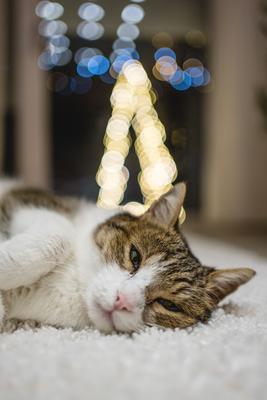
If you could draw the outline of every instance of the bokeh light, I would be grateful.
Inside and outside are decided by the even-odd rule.
[[[191,67],[186,69],[186,73],[191,77],[191,85],[194,87],[202,86],[204,82],[204,71],[202,68],[198,67]]]
[[[182,65],[184,70],[188,69],[186,68],[196,67],[201,68],[203,71],[204,69],[202,62],[198,59],[194,58],[190,58],[186,59],[183,63],[183,65]]]
[[[173,182],[177,175],[177,168],[164,142],[166,138],[166,132],[153,106],[157,96],[151,89],[151,84],[143,67],[139,61],[131,59],[125,62],[119,75],[111,96],[112,115],[108,122],[104,142],[105,150],[97,176],[97,181],[100,188],[98,200],[98,205],[105,208],[113,208],[118,206],[123,199],[129,175],[124,172],[124,163],[130,147],[129,127],[132,123],[136,136],[135,147],[141,169],[138,179],[145,201],[145,205],[138,203],[129,203],[123,208],[138,214],[143,213],[153,201],[171,188]]]
[[[55,35],[51,37],[49,41],[49,44],[52,45],[55,50],[55,52],[60,52],[64,51],[64,49],[68,48],[70,44],[70,42],[69,38],[64,35]]]
[[[112,46],[113,50],[124,49],[135,49],[136,45],[135,45],[134,41],[130,40],[123,40],[119,38],[115,40]]]
[[[67,25],[63,21],[57,20],[52,20],[50,21],[44,20],[40,22],[39,26],[38,31],[41,36],[47,37],[51,37],[55,35],[64,35],[67,31]]]
[[[211,82],[211,77],[209,71],[205,69],[202,63],[199,59],[195,58],[189,58],[184,61],[182,65],[182,69],[179,65],[177,65],[175,52],[169,48],[164,47],[159,49],[154,53],[154,57],[156,61],[155,65],[152,68],[152,72],[155,78],[160,81],[165,81],[169,82],[174,89],[178,91],[183,91],[187,90],[192,87],[202,87],[207,85]]]
[[[161,56],[157,61],[155,65],[156,69],[157,69],[163,79],[169,81],[175,73],[178,67],[176,62],[175,59],[169,56]]]
[[[130,23],[135,24],[141,22],[144,17],[145,13],[142,7],[138,5],[132,4],[131,5],[127,5],[123,10],[121,16],[122,20],[126,22],[126,23]]]
[[[128,203],[123,206],[122,205],[123,210],[132,214],[133,215],[137,216],[141,216],[148,208],[148,206],[146,206],[143,204],[136,202],[128,202]]]
[[[160,58],[164,56],[167,56],[176,60],[176,55],[174,51],[170,48],[166,47],[161,47],[163,48],[159,48],[154,54],[154,57],[156,61]]]
[[[57,53],[51,54],[51,60],[54,66],[63,66],[69,63],[72,58],[72,54],[71,50],[67,49],[65,49],[65,50],[59,53]]]
[[[51,20],[59,18],[64,12],[64,7],[60,4],[56,2],[46,1],[42,1],[37,4],[37,5],[35,9],[36,15],[39,17],[47,20]]]
[[[119,74],[120,73],[125,62],[126,62],[132,59],[131,55],[129,54],[121,54],[116,57],[112,64],[112,66],[115,72]]]
[[[102,53],[99,49],[95,48],[92,48],[85,47],[78,49],[75,54],[74,59],[77,64],[82,60],[84,59],[88,59],[88,60],[92,57],[98,55],[102,55]]]
[[[176,71],[170,79],[169,78],[169,82],[171,85],[180,84],[183,79],[183,71],[178,67]]]
[[[109,70],[109,73],[111,77],[115,80],[118,78],[118,74],[113,68],[113,64],[112,64]]]
[[[171,35],[165,32],[157,32],[152,38],[152,43],[153,45],[156,49],[164,47],[171,48],[173,45],[173,39]]]
[[[45,51],[43,52],[42,52],[38,58],[38,59],[37,63],[40,69],[45,70],[49,70],[53,68],[54,66],[51,59],[51,55],[49,51]]]
[[[88,40],[96,40],[103,36],[104,32],[104,27],[100,23],[92,21],[93,22],[86,22],[84,21],[79,24],[77,28],[77,34],[81,37]]]
[[[140,57],[138,52],[133,48],[122,48],[124,49],[119,49],[115,50],[111,53],[110,57],[109,57],[112,64],[115,61],[118,56],[124,56],[124,55],[129,57],[132,59],[140,60],[139,59]]]
[[[70,61],[72,57],[72,52],[68,49],[63,50],[65,51],[59,52],[51,52],[50,50],[46,50],[42,52],[38,59],[37,63],[40,69],[47,70],[49,70],[56,66],[61,66],[65,65]]]
[[[138,37],[140,33],[139,29],[135,24],[127,23],[123,23],[118,27],[117,32],[118,37],[123,40],[134,40]]]
[[[204,47],[207,43],[207,39],[204,33],[199,30],[192,30],[186,33],[188,34],[185,35],[185,39],[188,44],[192,47],[196,48],[200,48]]]
[[[80,17],[81,18],[88,21],[98,21],[102,19],[104,17],[105,13],[104,9],[100,6],[91,2],[88,2],[83,4],[79,7],[78,14]]]
[[[110,64],[109,60],[104,56],[102,55],[96,55],[92,57],[91,57],[88,62],[88,68],[89,72],[93,75],[101,75],[105,73],[109,70]]]
[[[182,71],[182,77],[180,81],[181,82],[176,83],[172,83],[172,86],[175,90],[180,91],[184,91],[190,88],[192,83],[192,79],[190,75],[185,71]]]
[[[156,69],[156,64],[155,64],[152,69],[152,72],[155,78],[160,81],[165,81],[164,77],[162,76],[161,75],[157,68]]]
[[[91,60],[87,58],[84,58],[78,63],[77,68],[77,74],[82,77],[84,78],[88,78],[92,76],[93,74],[89,71],[88,66],[88,62]]]
[[[67,25],[61,20],[57,20],[64,12],[64,7],[60,4],[56,2],[46,1],[41,1],[36,5],[35,11],[38,16],[43,19],[39,24],[38,31],[39,29],[39,34],[46,38],[46,47],[39,57],[37,63],[39,67],[44,70],[49,70],[55,67],[63,66],[70,62],[72,58],[72,53],[69,48],[70,44],[70,40],[65,34],[68,29]]]
[[[203,82],[202,86],[204,86],[208,85],[211,81],[211,76],[210,72],[206,69],[204,69],[203,78]]]
[[[138,61],[134,60],[128,60],[123,66],[123,73],[127,81],[128,81],[130,85],[135,86],[143,86],[146,88],[148,87],[148,83],[149,81],[146,73],[144,69],[141,64]]]
[[[107,84],[112,84],[112,85],[116,82],[116,78],[115,80],[111,75],[109,71],[107,71],[107,72],[101,75],[100,78],[103,82]]]

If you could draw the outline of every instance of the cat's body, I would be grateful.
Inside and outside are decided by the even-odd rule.
[[[1,183],[0,189],[0,318],[3,324],[11,319],[37,321],[38,323],[78,329],[93,326],[105,332],[118,331],[135,331],[147,324],[165,327],[183,327],[207,320],[211,312],[222,298],[250,279],[254,273],[249,269],[230,270],[222,275],[211,268],[205,267],[193,256],[179,230],[177,221],[185,193],[184,187],[179,185],[154,206],[143,216],[139,218],[117,212],[102,210],[86,201],[60,197],[44,192]]]
[[[58,227],[62,226],[62,238],[52,237],[52,252],[58,247],[62,247],[64,253],[61,258],[51,256],[52,266],[44,267],[44,271],[37,280],[31,283],[2,291],[2,299],[5,311],[5,319],[34,320],[44,324],[81,329],[91,324],[84,302],[82,278],[83,274],[82,268],[86,263],[86,271],[87,277],[92,279],[102,266],[103,263],[93,241],[93,231],[95,227],[109,217],[111,213],[105,210],[101,210],[94,205],[83,201],[75,201],[50,195],[45,198],[45,193],[22,188],[17,188],[13,186],[11,191],[5,191],[0,200],[2,206],[0,223],[1,237],[1,242],[5,243],[8,238],[17,236],[30,227],[36,219],[41,231],[53,219]],[[35,251],[30,244],[17,256],[30,258],[30,253]],[[86,239],[86,254],[84,254],[81,242]],[[40,265],[36,264],[34,268],[39,269]],[[0,287],[4,288],[5,284],[0,283]],[[61,239],[65,242],[60,244]]]

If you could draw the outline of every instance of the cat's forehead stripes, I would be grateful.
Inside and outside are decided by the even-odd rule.
[[[115,237],[117,236],[124,235],[124,240],[131,240],[135,245],[139,246],[139,250],[148,257],[149,257],[155,254],[161,254],[163,261],[173,256],[176,257],[181,250],[185,249],[184,241],[180,234],[174,230],[171,231],[152,221],[143,221],[138,218],[125,213],[117,215],[111,218],[106,222],[99,226],[96,232],[96,238],[99,243],[102,235],[102,239],[107,235]]]

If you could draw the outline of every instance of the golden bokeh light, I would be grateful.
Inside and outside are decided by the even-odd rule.
[[[207,43],[207,39],[204,33],[198,30],[192,30],[186,33],[188,34],[185,35],[185,39],[188,44],[193,47],[198,48],[204,47]]]
[[[108,122],[104,139],[105,151],[96,178],[100,188],[98,200],[98,206],[106,208],[117,208],[122,201],[129,177],[129,171],[124,165],[131,143],[131,139],[129,135],[129,129],[132,124],[136,135],[135,148],[141,168],[138,180],[144,199],[144,204],[133,202],[128,203],[122,208],[136,215],[140,215],[148,209],[152,202],[171,189],[172,183],[177,177],[177,170],[176,165],[165,144],[166,136],[165,128],[159,119],[156,111],[153,106],[157,98],[156,93],[152,90],[150,81],[141,63],[134,59],[124,64],[111,95],[112,115]],[[168,57],[162,57],[162,62],[177,69],[176,61]],[[185,217],[183,209],[181,217]]]
[[[165,32],[159,32],[155,34],[152,39],[152,43],[154,47],[156,49],[164,47],[173,47],[174,42],[173,39],[169,33]]]

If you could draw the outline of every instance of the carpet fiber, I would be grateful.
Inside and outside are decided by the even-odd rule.
[[[7,333],[0,335],[0,400],[53,400],[86,399],[95,400],[174,399],[261,400],[266,399],[267,387],[267,261],[240,249],[197,237],[191,237],[192,248],[202,261],[210,265],[225,267],[249,266],[257,270],[257,276],[227,300],[224,307],[217,310],[208,324],[186,330],[164,331],[153,328],[132,336],[122,335],[113,335],[105,336],[93,330],[77,332],[67,329],[42,328],[36,331],[28,330],[19,330],[11,334]]]

